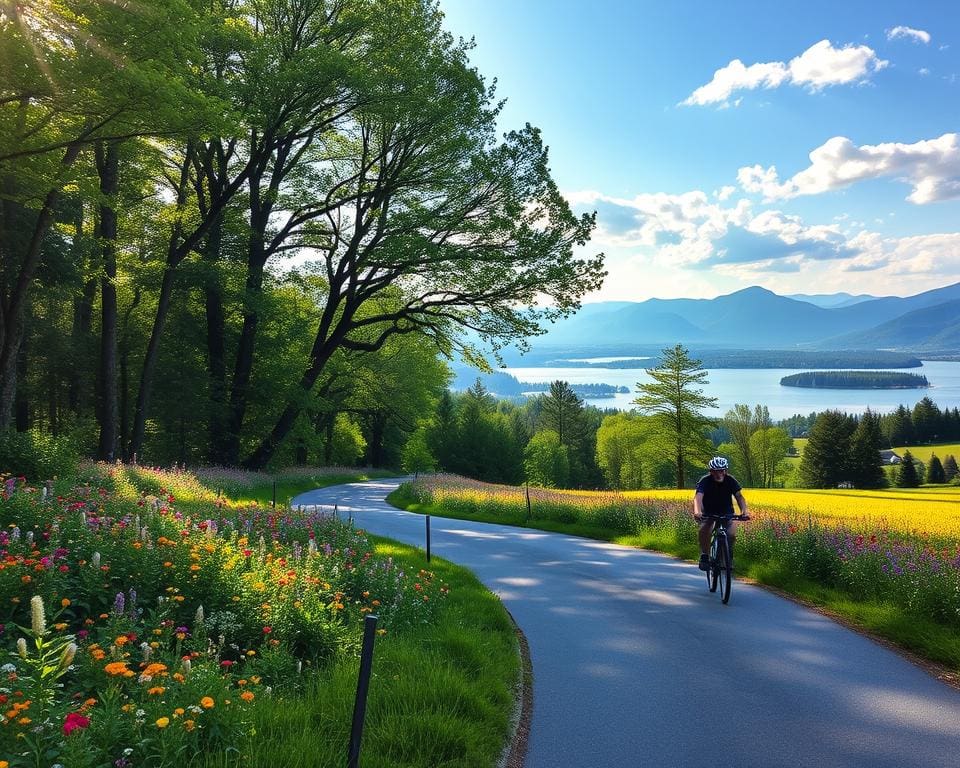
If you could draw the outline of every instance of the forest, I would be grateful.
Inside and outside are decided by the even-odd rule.
[[[422,1],[308,0],[190,4],[172,0],[135,4],[67,0],[58,4],[0,6],[0,302],[0,428],[8,444],[30,439],[74,440],[79,450],[105,460],[228,465],[390,463],[422,414],[432,410],[450,375],[443,359],[453,355],[483,365],[478,347],[521,344],[545,321],[568,315],[603,279],[602,255],[575,257],[572,249],[588,242],[595,218],[573,214],[550,176],[548,153],[539,131],[530,124],[502,134],[496,90],[469,64],[470,43],[444,33],[439,8]]]

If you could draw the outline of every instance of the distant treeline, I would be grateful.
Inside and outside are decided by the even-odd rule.
[[[925,375],[909,373],[881,371],[816,371],[799,373],[782,377],[780,381],[781,386],[809,388],[856,389],[891,389],[924,388],[930,385]]]
[[[711,369],[734,368],[832,368],[855,369],[886,368],[913,368],[922,366],[921,360],[913,356],[894,352],[872,351],[828,351],[822,352],[783,350],[694,350],[690,354],[700,360],[704,368]],[[553,364],[565,367],[588,367],[624,369],[650,368],[659,364],[659,358],[634,358],[609,362],[598,363],[570,360],[553,360]]]
[[[522,382],[512,375],[498,370],[488,374],[477,375],[474,370],[464,373],[459,372],[453,384],[454,390],[465,390],[479,378],[487,390],[496,396],[508,398],[518,397],[526,393],[543,392],[550,391],[550,382]],[[616,394],[630,392],[629,387],[598,383],[585,383],[581,384],[568,384],[569,389],[582,397],[591,399],[612,397]],[[467,375],[472,376],[468,381]]]

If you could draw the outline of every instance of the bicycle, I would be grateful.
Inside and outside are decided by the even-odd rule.
[[[703,519],[717,521],[712,530],[709,557],[709,568],[706,572],[708,588],[711,593],[716,592],[719,585],[722,604],[729,603],[732,580],[732,555],[725,525],[732,520],[750,520],[749,516],[739,514],[722,516],[710,515],[703,515]]]

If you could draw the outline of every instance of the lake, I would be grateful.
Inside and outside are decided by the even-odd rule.
[[[924,361],[923,367],[908,370],[925,375],[932,386],[920,389],[874,390],[842,389],[808,389],[780,386],[779,381],[783,376],[801,372],[805,369],[709,369],[704,394],[718,399],[718,405],[709,415],[721,416],[738,403],[767,405],[773,420],[830,409],[859,414],[868,408],[877,413],[893,412],[900,403],[910,408],[925,396],[929,396],[941,409],[960,407],[960,362]],[[621,393],[609,398],[590,399],[586,402],[601,408],[631,409],[637,381],[651,381],[643,369],[631,369],[559,367],[511,367],[503,370],[523,382],[537,383],[564,380],[570,383],[598,383],[630,387],[631,393]]]

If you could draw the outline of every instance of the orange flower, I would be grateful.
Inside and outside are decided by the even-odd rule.
[[[71,601],[67,598],[63,598],[61,601],[61,607],[64,608],[68,607],[71,603]]]
[[[165,692],[165,688],[161,686],[154,686],[147,690],[148,695],[161,695]]]
[[[184,727],[187,731],[191,731],[195,728],[195,723],[192,719],[184,720]]]
[[[248,702],[253,700],[255,698],[255,694],[251,691],[248,690],[241,692],[240,697],[241,699]]]
[[[129,642],[129,638],[123,635],[115,637],[114,644],[118,646],[122,646]]]
[[[203,708],[208,709],[213,708],[215,705],[214,699],[208,696],[204,696],[200,701],[200,704]]]
[[[112,675],[125,675],[131,670],[128,670],[126,662],[120,661],[116,662],[112,662],[107,664],[104,669],[107,674]]]

